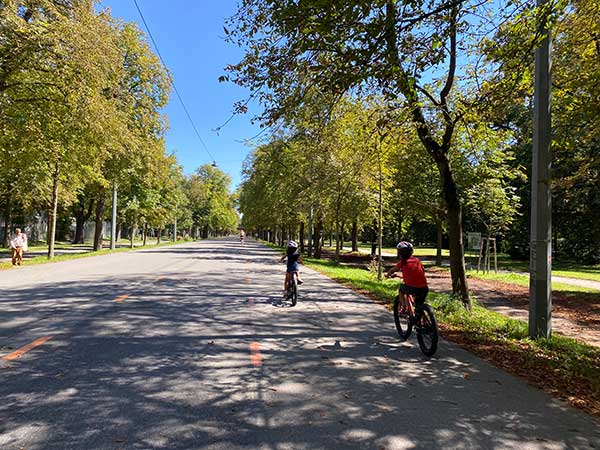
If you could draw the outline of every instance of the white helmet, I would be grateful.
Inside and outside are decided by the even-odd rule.
[[[298,248],[298,244],[294,241],[293,240],[289,240],[287,244],[287,247],[290,248]]]
[[[399,251],[400,255],[405,257],[406,258],[412,256],[413,252],[413,246],[410,242],[406,241],[402,241],[398,243],[396,247]]]

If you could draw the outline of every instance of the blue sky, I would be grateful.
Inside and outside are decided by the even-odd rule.
[[[250,120],[257,112],[256,108],[245,115],[237,116],[218,134],[213,131],[230,117],[234,102],[249,96],[247,91],[230,83],[218,83],[218,77],[224,73],[226,64],[238,62],[242,55],[242,50],[224,41],[223,25],[226,18],[235,13],[237,0],[137,0],[166,63],[173,76],[176,84],[203,140],[220,168],[232,177],[234,186],[239,183],[242,162],[250,149],[241,141],[260,133],[259,125],[251,125]],[[166,138],[167,150],[175,153],[186,174],[192,173],[197,167],[212,161],[200,143],[173,92],[165,111],[169,120],[170,129]],[[133,0],[101,0],[101,7],[110,9],[113,16],[128,21],[135,21],[145,33],[144,27]]]

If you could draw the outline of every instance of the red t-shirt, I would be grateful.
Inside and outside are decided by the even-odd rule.
[[[401,270],[404,283],[408,286],[419,288],[428,287],[423,266],[419,259],[413,256],[412,256],[407,259],[401,259],[396,265],[397,269]]]

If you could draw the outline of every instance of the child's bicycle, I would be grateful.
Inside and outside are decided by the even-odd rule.
[[[291,306],[296,306],[298,298],[298,289],[297,274],[293,273],[291,278],[289,282],[288,281],[288,286],[286,294],[286,299],[290,301],[291,302]]]
[[[436,353],[439,337],[437,323],[435,316],[432,309],[428,304],[424,303],[422,309],[422,313],[418,319],[415,315],[415,307],[413,295],[405,294],[408,307],[403,309],[401,304],[399,294],[395,299],[393,308],[395,324],[400,337],[404,340],[409,338],[414,327],[417,335],[417,339],[421,350],[426,356],[432,356]]]

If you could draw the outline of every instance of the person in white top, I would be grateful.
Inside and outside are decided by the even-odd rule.
[[[18,228],[17,228],[13,237],[10,242],[12,257],[12,264],[21,266],[22,262],[23,251],[27,248],[27,236]]]

